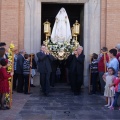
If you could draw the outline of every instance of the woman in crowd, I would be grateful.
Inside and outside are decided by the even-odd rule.
[[[107,69],[106,68],[106,62],[110,61],[109,60],[109,57],[107,53],[108,49],[105,47],[104,46],[101,50],[101,52],[98,58],[98,66],[99,76],[101,88],[101,93],[103,96],[104,92],[105,82],[104,81],[102,76],[103,76]]]
[[[4,107],[5,94],[8,93],[9,93],[9,87],[8,78],[12,76],[13,75],[12,71],[10,74],[8,74],[6,69],[7,67],[7,63],[8,63],[6,59],[2,59],[0,62],[1,66],[0,71],[0,102],[1,108],[0,109],[5,110],[8,108]]]

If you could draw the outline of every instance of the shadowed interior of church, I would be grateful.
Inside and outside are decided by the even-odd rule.
[[[51,24],[51,28],[52,30],[54,25],[55,19],[55,18],[61,8],[64,7],[66,11],[70,22],[70,23],[71,28],[77,19],[80,24],[80,35],[78,35],[78,40],[81,46],[82,45],[83,47],[84,43],[83,33],[84,25],[84,4],[75,4],[71,3],[73,4],[68,3],[70,4],[66,3],[68,4],[64,3],[65,4],[61,3],[62,4],[58,3],[60,4],[56,3],[42,3],[42,11],[41,15],[42,13],[41,22],[42,20],[41,27],[41,44],[43,44],[43,42],[45,39],[44,28],[43,24],[47,19]],[[67,78],[68,80],[66,73],[66,66],[65,68],[66,64],[65,66],[66,61],[65,60],[61,61],[59,61],[58,59],[57,64],[60,68],[61,70],[61,77],[60,81],[57,82],[67,82]]]

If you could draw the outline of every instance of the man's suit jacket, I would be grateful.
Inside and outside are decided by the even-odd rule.
[[[51,55],[46,55],[46,54],[42,52],[39,52],[36,54],[38,58],[37,66],[38,64],[38,72],[43,73],[48,73],[52,72],[50,61],[51,59],[52,61],[52,59]]]
[[[53,56],[51,54],[50,59],[52,71],[54,73],[56,73],[58,63],[57,59]]]
[[[84,63],[85,55],[82,54],[78,56],[78,57],[77,59],[75,55],[74,55],[69,56],[68,60],[69,58],[69,66],[70,64],[69,69],[71,74],[72,73],[79,75],[83,75],[84,67]]]
[[[21,74],[23,74],[23,69],[24,57],[20,54],[18,54],[17,59],[16,72],[16,73]]]

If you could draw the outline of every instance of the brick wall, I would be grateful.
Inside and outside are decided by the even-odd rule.
[[[120,0],[101,0],[101,47],[105,45],[109,48],[109,49],[115,47],[116,44],[120,43]],[[105,44],[104,42],[105,40]]]
[[[18,38],[19,40],[19,44],[18,42],[19,49],[23,49],[24,47],[24,28],[25,14],[25,3],[24,2],[26,1],[22,0],[19,0],[19,34]]]
[[[101,47],[106,46],[106,4],[107,0],[101,0]]]
[[[23,48],[24,40],[23,42],[24,36],[24,0],[1,0],[1,22],[0,20],[1,24],[1,29],[0,34],[1,32],[1,38],[0,40],[6,42],[8,46],[9,45],[11,41],[17,46],[15,47],[20,49]]]

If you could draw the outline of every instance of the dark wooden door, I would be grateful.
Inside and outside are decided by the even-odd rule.
[[[42,3],[42,15],[41,19],[42,23],[41,28],[41,40],[42,40],[41,42],[42,44],[45,39],[45,35],[43,30],[44,26],[43,28],[43,24],[48,18],[48,20],[51,24],[51,27],[52,29],[55,21],[55,18],[57,14],[62,7],[64,7],[66,11],[67,12],[71,27],[72,27],[76,20],[78,20],[81,25],[80,31],[81,31],[80,35],[78,36],[78,40],[81,46],[82,45],[83,47],[83,40],[84,42],[83,35],[84,15],[84,5],[82,4],[65,4],[51,3],[53,4],[49,3]]]

